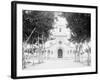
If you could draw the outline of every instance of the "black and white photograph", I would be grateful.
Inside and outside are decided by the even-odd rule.
[[[23,56],[22,63],[23,69],[49,69],[54,68],[52,69],[61,68],[75,68],[80,67],[91,66],[91,14],[85,13],[78,13],[60,12],[42,11],[24,10],[23,11],[23,43],[22,58]]]
[[[17,75],[15,75],[19,77],[28,76],[38,76],[60,74],[66,74],[89,73],[96,72],[96,24],[96,8],[94,7],[83,7],[67,6],[63,6],[59,4],[59,6],[55,4],[56,5],[46,5],[41,3],[37,4],[33,3],[34,4],[23,4],[19,3],[21,4],[15,4],[17,5],[16,16],[17,14],[16,21],[17,21],[16,25],[17,31],[16,35],[17,35],[16,41],[17,41],[16,63]]]

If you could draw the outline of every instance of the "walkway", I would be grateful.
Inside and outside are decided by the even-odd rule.
[[[86,65],[81,64],[83,63],[74,62],[74,60],[70,59],[54,59],[56,60],[51,59],[53,60],[48,60],[44,62],[45,63],[31,65],[26,68],[27,69],[50,69],[63,68],[70,68],[81,67],[85,67]]]

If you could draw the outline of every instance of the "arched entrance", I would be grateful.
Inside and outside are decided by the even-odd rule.
[[[58,58],[62,58],[63,56],[63,50],[62,49],[58,49]]]

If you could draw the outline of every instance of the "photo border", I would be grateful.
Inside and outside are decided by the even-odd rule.
[[[97,74],[98,72],[98,44],[97,46],[98,42],[98,7],[96,6],[82,5],[78,5],[68,4],[64,4],[50,3],[35,2],[18,1],[12,1],[11,4],[11,78],[15,79],[30,78],[34,78],[45,77],[49,77],[62,76],[66,76],[70,75],[70,76],[74,75],[78,75],[93,74]],[[96,61],[95,59],[96,63],[96,71],[94,72],[89,72],[75,73],[70,73],[66,74],[68,73],[62,74],[56,74],[44,75],[30,76],[19,76],[21,77],[17,76],[17,4],[24,4],[39,5],[46,5],[53,6],[68,7],[75,7],[79,8],[77,7],[86,8],[92,8],[96,9],[96,16],[95,14],[96,18],[96,43],[95,41],[96,45],[95,44],[96,47]]]

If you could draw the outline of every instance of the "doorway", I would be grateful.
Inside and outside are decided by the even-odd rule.
[[[62,49],[58,49],[58,58],[62,58],[63,56],[63,50]]]

